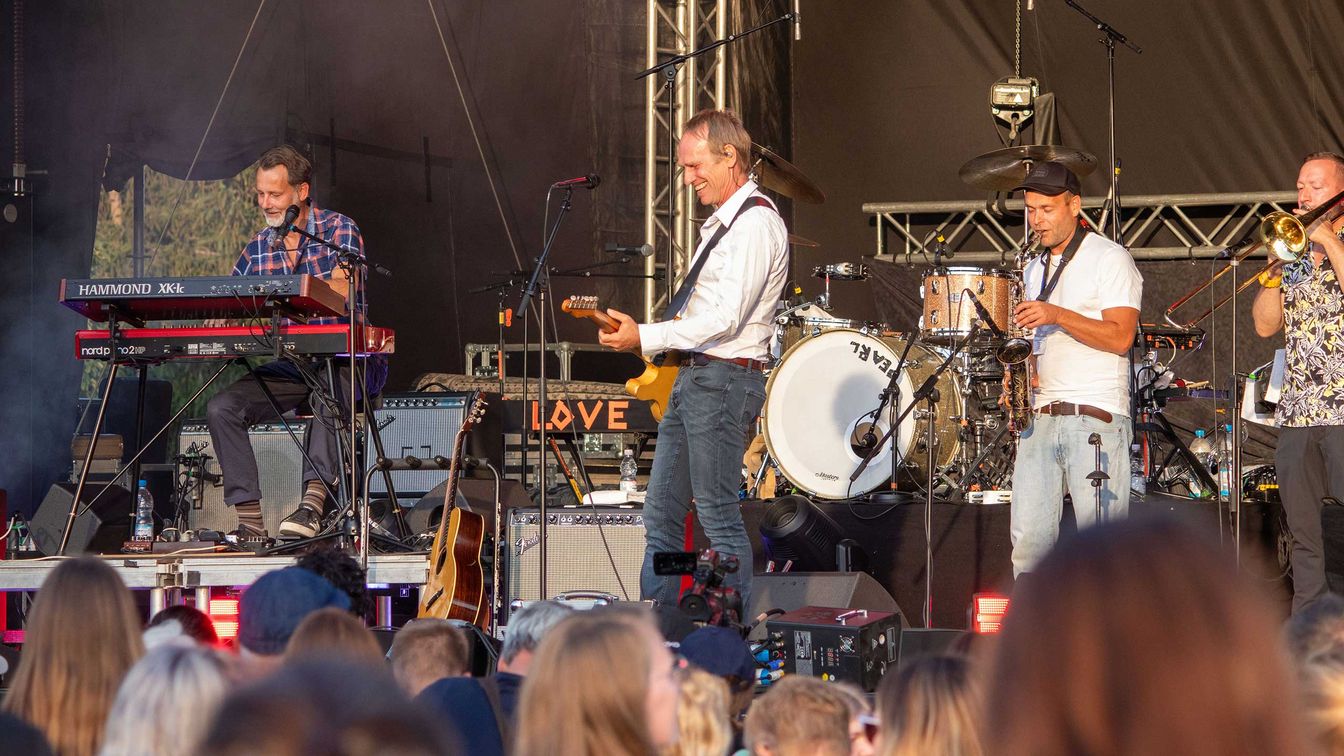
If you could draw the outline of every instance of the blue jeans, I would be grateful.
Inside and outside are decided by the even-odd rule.
[[[1101,488],[1101,508],[1104,521],[1127,517],[1130,491],[1132,425],[1130,418],[1116,415],[1109,424],[1087,415],[1059,416],[1035,414],[1031,428],[1020,437],[1014,470],[1010,514],[1013,570],[1015,576],[1031,570],[1054,545],[1058,537],[1065,492],[1071,493],[1078,529],[1086,527],[1096,522],[1096,494],[1088,475],[1096,469],[1096,448],[1087,442],[1092,432],[1101,436],[1101,465],[1110,477]]]
[[[751,545],[742,519],[738,494],[742,478],[742,460],[752,422],[759,415],[765,399],[763,374],[731,363],[712,361],[703,366],[682,366],[674,385],[668,407],[659,427],[655,455],[643,513],[648,540],[641,575],[641,597],[674,607],[678,601],[680,577],[658,576],[653,573],[653,553],[684,550],[686,517],[694,504],[699,521],[714,551],[739,557],[739,570],[729,575],[726,582],[741,594],[744,614],[748,605],[753,567]]]

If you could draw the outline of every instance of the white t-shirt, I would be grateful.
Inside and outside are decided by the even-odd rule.
[[[1130,361],[1128,356],[1098,350],[1083,344],[1057,324],[1034,328],[1033,340],[1039,386],[1033,403],[1036,408],[1058,401],[1094,406],[1120,416],[1130,416],[1129,385]],[[1061,274],[1059,281],[1047,301],[1086,317],[1101,320],[1103,310],[1118,307],[1141,308],[1142,279],[1128,250],[1098,234],[1089,233]],[[1024,272],[1024,300],[1033,300],[1040,294],[1045,270],[1044,259],[1049,258],[1052,277],[1061,257],[1045,253],[1032,261]]]

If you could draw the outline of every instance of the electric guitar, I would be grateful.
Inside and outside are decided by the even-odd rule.
[[[482,416],[486,405],[484,397],[478,394],[466,414],[455,439],[440,521],[428,557],[428,578],[422,591],[417,617],[464,620],[485,629],[490,621],[490,607],[486,597],[481,555],[486,531],[485,520],[481,515],[455,507],[459,479],[458,475],[465,438]]]
[[[646,359],[644,373],[628,380],[625,385],[626,392],[633,397],[649,402],[651,413],[655,420],[662,421],[678,371],[675,365],[680,359],[675,351],[668,351],[664,359],[672,364],[656,364]],[[592,319],[604,332],[611,333],[618,329],[619,323],[608,315],[604,308],[600,308],[596,296],[572,295],[562,303],[561,309],[574,317]]]

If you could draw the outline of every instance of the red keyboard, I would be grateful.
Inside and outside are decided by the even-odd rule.
[[[116,347],[117,361],[159,362],[180,359],[224,359],[275,354],[277,337],[268,326],[252,325],[248,326],[153,328],[124,329],[119,332]],[[347,338],[349,326],[345,324],[311,325],[292,324],[280,327],[278,339],[284,351],[312,357],[334,356],[348,354]],[[79,330],[75,337],[75,357],[82,360],[109,360],[113,358],[112,341],[108,330]],[[395,344],[394,330],[369,326],[356,328],[355,336],[358,353],[364,355],[393,353]]]

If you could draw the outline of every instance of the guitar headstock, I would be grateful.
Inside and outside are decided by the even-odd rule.
[[[580,318],[586,317],[590,317],[595,313],[599,311],[599,301],[597,296],[589,295],[571,295],[560,305],[563,311]]]
[[[459,432],[471,430],[482,418],[486,409],[488,402],[483,393],[478,393],[473,400],[473,403],[465,414],[462,425]]]

